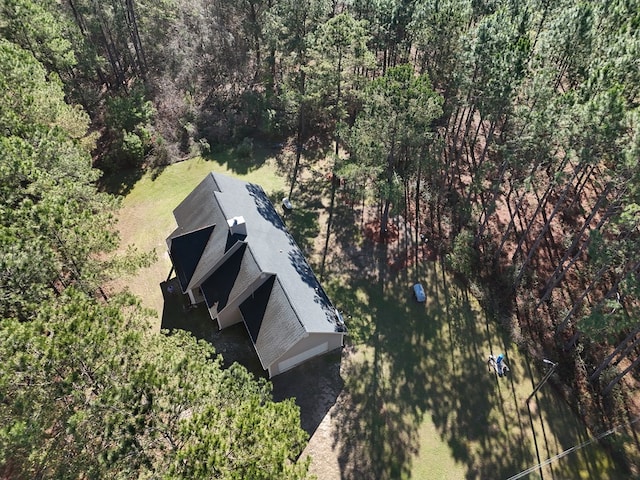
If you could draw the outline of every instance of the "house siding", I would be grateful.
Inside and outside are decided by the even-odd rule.
[[[342,347],[343,345],[343,336],[340,334],[312,333],[300,341],[292,348],[270,365],[268,369],[270,377],[283,373],[312,358]]]
[[[256,185],[223,175],[210,173],[173,212],[179,227],[166,239],[172,261],[180,278],[181,285],[193,304],[205,301],[210,315],[221,329],[243,321],[263,367],[272,376],[290,369],[311,358],[341,347],[343,343],[344,325],[298,246],[262,188]],[[230,219],[240,218],[244,220],[241,234],[229,231]],[[209,238],[196,231],[204,228],[211,229]]]
[[[218,313],[217,317],[217,322],[220,329],[242,322],[243,320],[242,314],[238,308],[233,308],[231,309],[226,309],[222,312]]]

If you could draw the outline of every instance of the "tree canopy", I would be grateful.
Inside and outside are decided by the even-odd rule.
[[[532,357],[551,356],[568,367],[561,378],[577,411],[611,425],[626,410],[626,397],[637,391],[640,356],[638,229],[640,134],[640,3],[636,0],[549,1],[545,0],[378,0],[374,1],[282,0],[161,0],[64,0],[1,0],[0,15],[0,309],[10,328],[33,328],[24,321],[45,327],[41,305],[51,305],[50,319],[56,318],[57,304],[82,295],[92,299],[117,267],[144,263],[144,257],[110,260],[118,240],[110,226],[119,201],[97,187],[101,172],[153,168],[229,145],[251,146],[254,138],[262,143],[293,145],[291,165],[282,162],[290,181],[289,197],[300,195],[298,178],[325,169],[332,182],[325,242],[328,249],[337,196],[343,195],[374,213],[383,233],[391,216],[412,226],[412,239],[428,232],[433,250],[477,292],[490,318],[500,319]]]
[[[258,381],[242,367],[221,368],[221,361],[208,343],[196,340],[185,332],[162,336],[152,332],[144,320],[145,314],[130,296],[120,296],[103,305],[71,288],[54,304],[42,305],[36,318],[27,323],[5,318],[0,325],[0,350],[4,361],[0,373],[0,390],[3,400],[0,410],[0,463],[3,475],[13,478],[138,478],[142,477],[243,479],[304,478],[306,463],[294,463],[307,435],[299,426],[299,410],[292,399],[276,403],[271,400],[270,384],[264,380]]]
[[[88,133],[89,118],[80,107],[67,104],[58,74],[46,70],[31,53],[4,39],[0,43],[0,298],[0,350],[3,361],[0,370],[0,475],[9,478],[136,478],[158,476],[165,478],[304,478],[308,463],[296,461],[307,435],[300,427],[299,410],[293,401],[272,402],[269,382],[257,380],[241,366],[224,369],[211,346],[182,332],[171,335],[154,333],[145,320],[150,316],[128,294],[107,298],[99,293],[104,282],[119,270],[146,263],[150,256],[129,252],[125,257],[113,255],[119,240],[112,224],[119,200],[97,189],[100,172],[92,167],[90,151],[95,142]]]

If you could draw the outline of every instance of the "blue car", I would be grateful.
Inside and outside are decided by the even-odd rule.
[[[425,291],[421,283],[417,283],[413,285],[413,292],[415,297],[418,302],[422,303],[426,301],[426,296]]]

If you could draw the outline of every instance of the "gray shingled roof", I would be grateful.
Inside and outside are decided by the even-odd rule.
[[[307,335],[304,326],[299,322],[277,277],[274,275],[260,287],[256,291],[256,295],[248,298],[240,307],[248,329],[263,367],[267,368],[286,352]]]
[[[343,332],[343,325],[339,322],[336,312],[300,250],[262,188],[257,185],[216,173],[210,173],[174,211],[178,227],[167,240],[170,249],[172,240],[212,224],[216,226],[189,283],[189,288],[200,286],[208,279],[214,266],[218,268],[224,256],[226,261],[234,253],[232,248],[225,257],[225,245],[228,249],[229,234],[228,219],[241,216],[245,219],[247,235],[244,240],[248,245],[238,272],[238,277],[232,281],[230,297],[250,283],[249,277],[254,277],[256,270],[276,275],[268,296],[269,300],[264,309],[264,318],[259,326],[260,331],[254,341],[263,366],[267,366],[303,336],[312,332]],[[251,308],[251,302],[247,302],[242,309]],[[207,286],[218,281],[213,279]]]
[[[167,243],[171,252],[173,239],[180,237],[190,232],[198,230],[206,226],[218,224],[222,214],[215,199],[215,192],[219,189],[212,175],[208,175],[174,210],[173,214],[179,227],[167,238]],[[208,275],[210,269],[224,254],[228,230],[226,224],[220,224],[215,228],[195,270],[189,279],[189,283],[184,290],[188,290],[201,285]]]
[[[203,253],[206,248],[215,227],[213,224],[208,226],[195,230],[173,238],[169,245],[169,251],[176,271],[177,277],[184,293],[187,290],[188,286],[199,263]]]

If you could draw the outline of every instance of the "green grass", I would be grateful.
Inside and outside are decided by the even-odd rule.
[[[124,199],[121,221],[135,221],[138,227],[128,226],[122,230],[123,234],[127,233],[132,234],[131,240],[142,248],[147,248],[157,246],[158,234],[168,233],[175,228],[175,221],[172,214],[173,209],[212,171],[228,174],[235,174],[223,164],[215,159],[208,160],[199,157],[176,164],[164,169],[161,174],[156,177],[153,173],[147,174],[137,181],[129,193]],[[280,191],[284,190],[284,180],[275,174],[274,169],[267,163],[260,168],[252,170],[240,178],[260,184],[267,192]],[[159,239],[164,240],[166,236]]]
[[[347,444],[340,453],[351,464],[358,464],[362,478],[414,478],[418,479],[507,478],[584,441],[589,435],[581,423],[554,393],[550,384],[545,385],[530,403],[531,415],[525,401],[545,373],[529,367],[525,356],[505,337],[495,323],[486,319],[477,302],[466,290],[456,285],[437,263],[430,262],[394,275],[383,273],[377,282],[352,281],[345,277],[328,283],[330,294],[338,304],[346,306],[353,317],[349,325],[359,359],[348,367],[345,386],[355,400],[354,409],[343,413],[337,420],[339,437],[353,438],[358,445]],[[543,478],[620,478],[618,473],[603,450],[595,445],[571,454],[542,469]],[[485,364],[490,353],[507,353],[512,372],[508,377],[498,378]],[[427,292],[428,302],[423,307],[412,300],[410,288],[414,278],[419,278]],[[534,472],[526,478],[540,478],[540,472]],[[358,478],[356,473],[345,478]]]
[[[586,440],[588,433],[563,402],[555,396],[550,384],[544,386],[528,410],[525,400],[544,373],[532,367],[492,320],[486,319],[474,298],[445,274],[439,264],[431,262],[391,274],[381,261],[371,272],[343,275],[341,261],[329,261],[325,286],[335,304],[349,316],[350,344],[355,353],[344,360],[341,369],[344,385],[341,396],[349,399],[346,405],[331,412],[335,444],[327,445],[326,452],[336,449],[343,479],[369,478],[386,479],[410,478],[421,479],[506,478]],[[286,182],[267,150],[252,163],[234,161],[232,153],[224,152],[210,159],[196,158],[132,180],[125,177],[110,179],[119,191],[126,192],[118,224],[124,246],[132,244],[145,251],[155,248],[159,254],[157,263],[133,277],[120,279],[116,286],[129,288],[158,312],[158,326],[177,326],[187,318],[179,305],[165,308],[159,284],[167,277],[170,267],[164,240],[175,227],[172,211],[210,171],[233,174],[262,185],[275,199],[286,190]],[[328,192],[319,175],[302,184],[294,201],[297,210],[286,220],[301,246],[317,258],[318,237],[324,237],[325,225],[319,225],[316,213],[322,210],[321,198]],[[605,452],[594,445],[566,456],[543,470],[544,478],[619,478]],[[488,370],[485,362],[489,353],[507,352],[513,375],[499,379]],[[358,237],[359,221],[335,226],[332,246],[354,244],[353,239]],[[410,294],[410,286],[418,278],[424,285],[429,299],[426,305],[415,304]],[[197,316],[207,339],[207,316],[201,312]],[[349,208],[344,207],[338,218],[349,214]],[[539,471],[526,478],[540,478]],[[355,249],[363,246],[360,236]]]
[[[126,190],[118,220],[118,227],[121,237],[123,250],[128,245],[134,246],[143,251],[156,250],[159,260],[151,267],[143,269],[135,276],[121,279],[114,284],[114,289],[126,287],[142,298],[144,305],[158,312],[158,326],[163,305],[163,301],[159,285],[168,276],[171,266],[166,251],[165,239],[177,227],[172,213],[174,208],[212,171],[238,176],[246,180],[260,184],[268,194],[276,195],[285,190],[285,179],[278,175],[272,157],[260,157],[259,167],[247,168],[245,175],[238,175],[229,164],[228,153],[220,153],[221,159],[216,156],[209,159],[198,157],[166,167],[160,172],[154,171],[134,180],[130,185],[121,186],[130,180],[126,173],[109,179],[111,186],[117,186],[116,190]],[[261,151],[266,155],[269,151]]]

